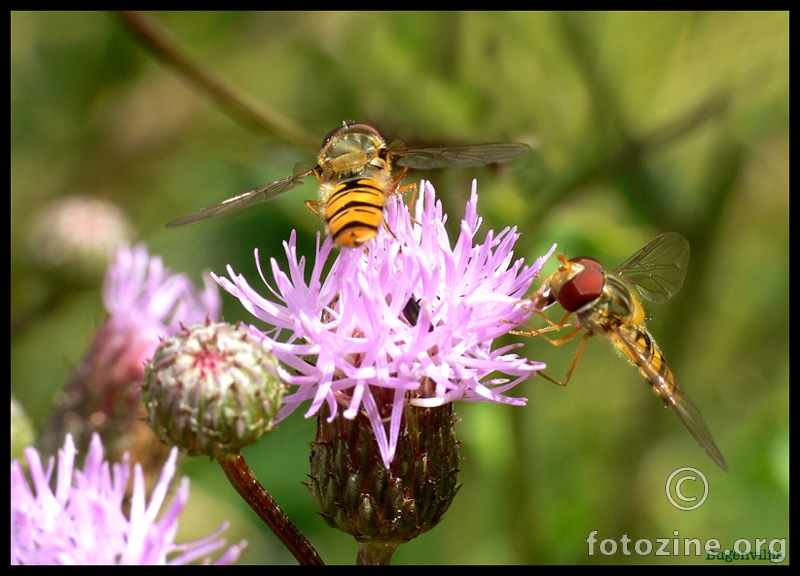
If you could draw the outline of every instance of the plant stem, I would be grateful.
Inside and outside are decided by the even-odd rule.
[[[318,141],[292,122],[282,115],[268,108],[224,79],[199,65],[156,19],[145,13],[136,11],[120,11],[119,15],[128,26],[158,58],[171,65],[203,91],[207,93],[225,110],[250,125],[293,143],[301,145],[316,152],[319,147]]]
[[[395,551],[400,543],[392,543],[372,541],[368,541],[359,544],[356,563],[358,565],[388,565]]]
[[[320,565],[324,563],[312,545],[291,521],[263,486],[259,482],[241,454],[223,456],[217,459],[227,477],[237,491],[262,520],[266,523],[297,560],[302,565]]]

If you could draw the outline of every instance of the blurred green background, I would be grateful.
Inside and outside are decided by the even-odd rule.
[[[516,224],[522,233],[516,253],[530,261],[558,242],[560,252],[591,255],[615,267],[657,234],[672,229],[691,242],[692,258],[684,288],[671,302],[648,307],[650,329],[680,381],[700,408],[731,469],[726,475],[700,450],[679,420],[654,397],[640,375],[599,338],[592,339],[567,388],[534,378],[516,390],[530,399],[526,408],[459,403],[462,489],[440,526],[398,549],[392,563],[705,563],[705,557],[588,554],[587,536],[602,539],[715,538],[727,549],[738,539],[788,539],[788,107],[788,13],[156,13],[155,16],[196,59],[263,105],[285,116],[318,141],[345,119],[373,123],[386,137],[420,145],[518,141],[536,144],[536,153],[503,167],[413,173],[406,182],[430,177],[456,230],[473,177],[477,177],[484,231]],[[72,282],[42,270],[31,230],[42,207],[66,195],[82,194],[113,201],[128,214],[135,235],[172,268],[199,280],[203,268],[223,273],[227,263],[258,284],[252,249],[283,262],[281,243],[297,228],[301,254],[310,254],[322,223],[301,204],[316,197],[314,182],[268,204],[198,225],[165,230],[165,221],[291,173],[296,161],[313,162],[317,149],[286,136],[254,129],[212,103],[208,96],[153,56],[115,13],[11,13],[11,389],[38,427],[46,418],[53,399],[104,317],[98,278]],[[330,563],[353,563],[357,545],[348,535],[329,529],[316,514],[304,485],[315,424],[299,411],[245,455],[267,488]],[[186,460],[182,470],[193,478],[191,507],[183,521],[183,539],[207,532],[227,518],[235,525],[226,536],[250,540],[242,563],[294,563],[227,484],[217,466],[202,459]],[[663,486],[673,469],[696,466],[709,478],[709,499],[696,511],[682,512],[669,505]],[[549,363],[549,374],[564,375],[579,342],[554,348],[539,339],[523,340],[522,354]],[[252,321],[236,300],[224,295],[225,319]]]

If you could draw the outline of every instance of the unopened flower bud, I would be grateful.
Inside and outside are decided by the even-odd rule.
[[[236,453],[243,447],[254,443],[271,430],[286,388],[278,376],[278,363],[274,356],[260,344],[245,326],[209,322],[205,324],[182,329],[175,335],[163,341],[147,367],[142,395],[147,411],[147,421],[159,436],[169,444],[175,445],[191,455],[207,455],[213,457]]]

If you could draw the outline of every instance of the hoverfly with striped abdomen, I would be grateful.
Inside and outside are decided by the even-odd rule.
[[[432,169],[450,167],[470,167],[508,161],[528,153],[531,147],[521,143],[494,143],[473,145],[418,148],[406,148],[400,140],[388,145],[375,128],[363,123],[345,123],[325,136],[315,167],[302,166],[291,176],[272,182],[231,198],[202,208],[168,223],[167,228],[203,221],[237,211],[243,208],[273,199],[303,184],[302,179],[313,174],[319,180],[319,201],[306,201],[306,206],[326,222],[326,231],[339,246],[358,247],[375,237],[383,219],[383,208],[389,196],[404,191],[398,186],[409,169]],[[402,167],[396,174],[392,174],[392,162]]]
[[[561,267],[549,277],[531,299],[531,307],[539,311],[557,302],[568,312],[559,324],[550,323],[552,327],[524,333],[528,335],[540,335],[556,346],[568,341],[582,331],[585,333],[577,354],[564,379],[560,382],[543,373],[539,374],[560,385],[567,385],[589,337],[597,334],[607,337],[619,352],[636,366],[657,394],[673,409],[704,451],[724,470],[728,472],[728,467],[697,407],[677,382],[662,353],[645,326],[645,311],[631,288],[636,288],[643,298],[658,303],[667,302],[682,286],[689,258],[689,242],[678,233],[666,233],[656,237],[619,267],[609,272],[594,258],[583,257],[568,259],[560,254]],[[563,337],[554,341],[541,333],[568,327],[567,321],[574,314],[576,326]]]

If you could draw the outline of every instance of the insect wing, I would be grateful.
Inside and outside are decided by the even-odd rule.
[[[312,169],[278,180],[225,200],[199,209],[184,216],[167,223],[165,227],[176,227],[207,220],[228,214],[259,203],[273,199],[294,189],[303,184],[302,179],[315,171]]]
[[[617,326],[612,333],[615,343],[626,355],[630,357],[662,399],[673,409],[703,450],[724,470],[728,472],[728,466],[713,438],[698,408],[685,392],[678,384],[671,372],[666,366],[664,358],[660,353],[654,354],[643,342],[643,338],[637,336],[634,329]],[[646,336],[655,348],[655,343],[650,335],[643,331],[642,336]]]
[[[690,249],[688,241],[679,234],[671,232],[659,235],[655,238],[615,270],[614,273],[622,277],[627,284],[635,286],[644,298],[652,302],[663,303],[667,301],[678,292],[683,283],[688,265]]]
[[[677,393],[678,398],[672,397],[665,401],[670,405],[704,451],[725,471],[729,471],[728,466],[713,438],[699,410],[692,400],[683,391]]]
[[[389,146],[388,151],[391,156],[399,156],[396,162],[399,166],[417,169],[434,169],[450,167],[472,167],[508,161],[529,153],[531,149],[528,145],[521,143],[496,143],[472,145],[422,148],[396,148],[397,142]]]

